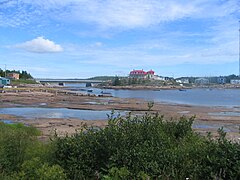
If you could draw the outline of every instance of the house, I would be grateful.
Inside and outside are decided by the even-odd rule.
[[[153,79],[156,80],[165,81],[165,77],[156,75],[154,75]]]
[[[144,78],[154,79],[155,75],[154,74],[156,73],[152,70],[146,72],[143,70],[134,70],[130,72],[129,77],[132,78],[142,78],[146,79]]]
[[[172,77],[164,77],[165,81],[173,81],[175,79]]]
[[[220,84],[225,84],[226,82],[226,78],[222,77],[218,77],[220,78],[217,78],[217,83]]]
[[[231,85],[232,84],[236,84],[234,85],[239,84],[240,84],[240,79],[234,79],[230,80]]]
[[[130,72],[129,77],[134,78],[146,78],[147,74],[145,71],[141,70],[134,70]]]
[[[6,85],[4,86],[10,85],[10,80],[6,78],[0,77],[0,85]]]
[[[205,78],[199,78],[195,80],[195,84],[204,85],[205,84],[209,84],[209,80]]]
[[[185,78],[182,78],[175,81],[178,83],[185,84],[189,84],[189,79]]]
[[[154,79],[155,75],[154,76],[155,72],[152,70],[151,70],[147,72],[147,78],[152,79]]]
[[[17,73],[8,73],[7,77],[10,79],[19,79],[19,74]]]

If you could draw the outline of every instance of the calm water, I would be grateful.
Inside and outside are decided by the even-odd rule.
[[[127,98],[138,98],[143,99],[149,101],[164,102],[168,103],[185,104],[191,105],[212,106],[225,106],[229,107],[236,106],[240,106],[240,89],[190,89],[185,91],[173,90],[162,90],[158,91],[150,90],[115,90],[109,89],[87,88],[83,88],[85,85],[75,84],[67,84],[66,86],[70,87],[70,88],[84,92],[88,93],[82,90],[92,89],[94,94],[101,94],[101,91],[111,93],[114,97]]]
[[[13,124],[15,123],[11,120],[0,120],[0,122],[2,122],[6,124]]]
[[[109,114],[112,112],[110,111],[103,111],[83,110],[79,110],[63,108],[42,108],[24,107],[20,107],[18,108],[0,108],[0,114],[5,114],[17,116],[22,116],[22,117],[30,119],[35,118],[35,119],[40,118],[75,118],[83,120],[106,120],[107,118],[107,114]],[[126,114],[123,112],[122,112],[118,112],[122,115]],[[118,113],[117,111],[116,114]]]

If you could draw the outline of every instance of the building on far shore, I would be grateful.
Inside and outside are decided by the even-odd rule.
[[[10,80],[6,78],[0,77],[0,86],[5,85],[5,86],[10,85]]]
[[[203,85],[208,84],[209,84],[209,79],[203,78],[199,78],[195,80],[195,84]]]
[[[224,77],[218,77],[217,79],[217,83],[220,84],[225,84],[226,82],[226,78]]]
[[[20,76],[18,73],[8,73],[7,77],[10,79],[17,79],[18,80]]]
[[[143,70],[132,70],[129,75],[129,77],[134,78],[140,78],[147,79],[145,78],[154,79],[155,75],[155,72],[152,70],[146,72]]]
[[[240,84],[240,79],[232,79],[231,81],[230,79],[230,84]]]
[[[182,79],[177,79],[176,82],[178,83],[185,84],[189,84],[189,79],[187,78],[180,78]]]

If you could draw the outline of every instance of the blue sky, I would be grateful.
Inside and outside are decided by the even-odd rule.
[[[26,70],[35,77],[42,78],[83,78],[101,75],[127,75],[133,69],[155,70],[158,75],[179,77],[184,76],[206,76],[238,74],[238,33],[240,14],[240,0],[234,0],[110,0],[0,0],[0,68],[4,69],[6,63],[7,69]]]

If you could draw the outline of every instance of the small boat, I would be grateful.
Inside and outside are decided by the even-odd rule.
[[[186,91],[186,89],[179,89],[179,91]]]
[[[57,84],[60,86],[65,86],[65,83],[61,82]]]
[[[105,92],[101,91],[101,94],[110,94],[108,95],[112,94],[109,92]]]

